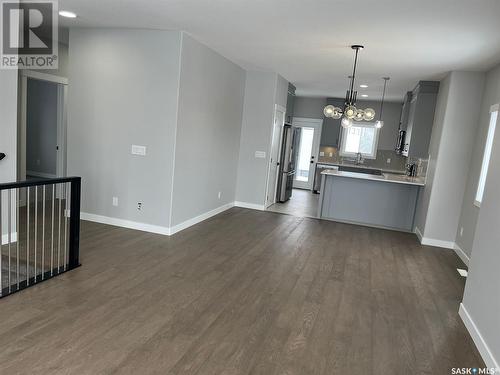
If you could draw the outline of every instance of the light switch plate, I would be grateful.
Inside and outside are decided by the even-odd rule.
[[[145,146],[133,145],[132,145],[131,149],[131,153],[134,155],[145,156],[146,154],[146,148]]]
[[[322,151],[320,151],[319,154],[319,156],[325,156],[325,153]]]
[[[262,151],[255,151],[255,158],[261,158],[265,159],[266,157],[266,152]]]
[[[114,197],[113,196],[112,201],[113,206],[118,206],[118,197]]]

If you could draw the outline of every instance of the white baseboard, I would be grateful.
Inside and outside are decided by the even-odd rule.
[[[3,245],[7,245],[9,241],[8,234],[3,234],[1,237],[1,244]],[[17,242],[17,232],[11,232],[11,243]]]
[[[89,213],[81,212],[80,215],[80,219],[99,223],[106,224],[132,229],[153,233],[166,235],[170,235],[170,228],[166,227],[143,223],[127,220],[116,218],[93,214]]]
[[[455,242],[451,241],[446,241],[429,238],[423,236],[422,233],[418,227],[415,227],[415,233],[419,240],[422,245],[437,247],[454,250],[458,257],[464,262],[467,267],[469,267],[470,258]]]
[[[234,204],[234,206],[244,208],[250,209],[263,211],[265,210],[265,206],[263,205],[256,204],[238,201],[237,200]]]
[[[224,205],[193,218],[171,227],[170,228],[170,235],[172,235],[201,222],[222,212],[234,207],[234,201]]]
[[[415,233],[417,236],[420,242],[422,243],[423,236],[421,230],[417,227],[415,227]]]
[[[33,171],[26,171],[26,175],[37,177],[46,178],[56,178],[57,176],[58,175],[46,173]]]
[[[166,227],[127,220],[81,212],[80,215],[81,220],[85,220],[105,224],[153,233],[165,235],[172,235],[201,222],[224,211],[233,207],[235,203],[231,202],[222,206],[176,225],[172,227]]]
[[[463,261],[466,266],[469,267],[470,258],[455,242],[454,247],[454,249],[459,258]]]
[[[437,247],[449,249],[455,249],[455,242],[451,241],[446,241],[424,237],[421,231],[418,227],[415,227],[415,233],[417,236],[419,240],[422,245]]]
[[[464,305],[461,302],[459,310],[459,315],[467,329],[475,344],[481,356],[485,363],[487,368],[500,368],[500,367],[496,359],[495,359],[483,337],[478,329]]]
[[[455,243],[452,241],[446,241],[429,238],[423,237],[421,241],[422,246],[423,245],[437,247],[443,248],[450,249],[454,250]]]

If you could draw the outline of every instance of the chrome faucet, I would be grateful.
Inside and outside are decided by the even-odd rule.
[[[356,163],[357,165],[365,163],[364,162],[364,160],[362,155],[359,151],[357,154],[356,161]]]

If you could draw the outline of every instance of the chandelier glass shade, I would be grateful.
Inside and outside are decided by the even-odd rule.
[[[343,109],[342,108],[331,105],[324,106],[324,114],[326,118],[341,119],[341,125],[345,128],[351,127],[354,121],[372,121],[375,117],[375,110],[371,108],[361,109],[356,108],[357,91],[354,90],[356,69],[359,50],[362,50],[364,47],[360,45],[354,45],[350,47],[355,51],[355,57],[352,75],[350,77],[350,87],[347,91]]]

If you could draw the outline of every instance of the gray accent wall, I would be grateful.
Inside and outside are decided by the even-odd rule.
[[[58,87],[55,83],[33,79],[28,79],[27,88],[26,135],[26,171],[32,172],[55,176],[57,171],[57,153],[56,149],[57,145],[58,91]]]
[[[321,146],[332,146],[337,147],[337,140],[340,141],[339,132],[341,132],[340,121],[329,118],[324,118],[323,111],[326,104],[330,104],[342,107],[344,102],[344,98],[321,98],[295,97],[294,117],[300,117],[324,119],[321,140]],[[394,150],[398,135],[400,118],[402,107],[402,102],[386,102],[384,105],[383,114],[384,126],[380,132],[378,150]],[[360,108],[366,108],[370,107],[375,109],[377,115],[376,120],[379,118],[380,105],[380,101],[358,100],[357,105]]]
[[[384,122],[384,126],[380,131],[378,147],[379,150],[394,150],[399,132],[399,125],[402,108],[402,102],[385,102],[382,114],[382,119]],[[363,109],[368,108],[373,108],[376,112],[376,116],[375,120],[378,120],[380,109],[380,101],[359,100],[356,106]]]
[[[237,65],[183,33],[178,115],[175,154],[175,169],[173,183],[172,218],[170,225],[174,226],[192,218],[235,201],[238,160],[245,87],[245,71]],[[221,193],[220,200],[217,196]]]
[[[488,348],[492,358],[483,351],[483,356],[490,360],[485,364],[489,367],[497,366],[500,361],[500,327],[499,322],[500,300],[500,279],[498,275],[498,269],[500,262],[500,232],[497,227],[500,222],[500,200],[498,196],[500,189],[500,133],[497,128],[495,135],[483,199],[478,215],[477,225],[473,242],[469,271],[465,288],[463,304],[475,326],[476,334],[482,335],[483,343]],[[490,106],[500,103],[500,65],[486,75],[486,86],[481,107],[481,133],[476,144],[481,145],[480,139],[483,135],[483,131]],[[475,152],[478,152],[484,148],[476,147]]]
[[[294,111],[293,116],[296,117],[308,118],[319,119],[324,119],[323,110],[326,105],[326,98],[304,97],[295,97],[294,106]]]
[[[484,74],[475,72],[451,72],[443,81],[439,93],[433,131],[430,144],[430,159],[428,168],[427,183],[420,203],[422,206],[418,218],[418,226],[424,237],[453,244],[455,240],[473,147],[478,124],[477,119],[480,115],[481,99],[484,87]]]
[[[71,29],[69,55],[68,140],[68,174],[82,176],[82,212],[166,227],[169,223],[171,191],[173,172],[174,150],[180,65],[181,33],[173,31],[134,30],[130,29]],[[147,156],[131,155],[131,144],[147,146]],[[119,197],[119,207],[112,206],[112,196]],[[137,209],[137,202],[142,202],[142,210]]]
[[[488,72],[486,76],[486,82],[482,104],[480,107],[479,124],[472,140],[472,155],[465,191],[464,198],[461,207],[461,212],[458,226],[456,234],[456,243],[462,250],[470,256],[472,251],[477,222],[480,211],[474,204],[479,178],[490,119],[489,109],[492,105],[500,103],[500,66],[497,67]],[[460,230],[463,226],[463,235],[460,237]],[[497,133],[499,133],[499,127],[497,127]]]

